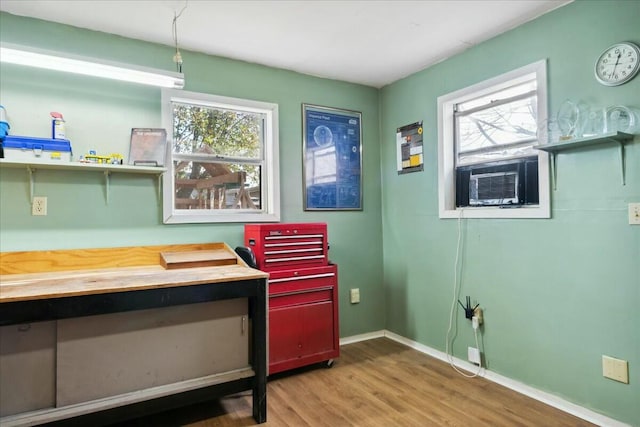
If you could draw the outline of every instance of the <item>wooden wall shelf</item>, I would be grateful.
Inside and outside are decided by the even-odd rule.
[[[557,188],[557,153],[596,145],[609,144],[618,144],[620,152],[620,162],[621,166],[622,184],[625,185],[625,161],[624,144],[633,141],[634,135],[621,132],[613,132],[584,138],[561,141],[537,146],[536,149],[545,151],[551,153],[551,161],[554,190]]]
[[[62,162],[40,161],[36,160],[28,161],[20,161],[16,160],[0,159],[0,168],[26,168],[29,175],[29,189],[30,201],[33,200],[35,181],[35,172],[39,169],[53,170],[82,171],[92,171],[101,172],[105,175],[106,199],[107,205],[109,201],[109,193],[110,175],[113,173],[121,173],[151,175],[157,175],[158,179],[158,194],[161,199],[161,182],[162,174],[168,169],[161,167],[153,167],[122,165],[86,163],[74,162]]]

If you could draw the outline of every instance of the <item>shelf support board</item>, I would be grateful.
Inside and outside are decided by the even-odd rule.
[[[620,141],[618,141],[619,145],[620,153],[621,168],[622,180],[622,186],[626,185],[625,172],[625,150],[624,143]]]
[[[557,153],[552,151],[551,156],[551,166],[552,170],[553,190],[557,190]]]
[[[110,171],[106,170],[104,171],[105,179],[105,188],[106,192],[105,197],[107,206],[109,203],[109,199],[110,189],[109,184],[110,186]]]
[[[35,182],[35,175],[36,169],[31,167],[30,165],[27,165],[27,170],[29,177],[29,199],[30,203],[33,203],[34,192]]]

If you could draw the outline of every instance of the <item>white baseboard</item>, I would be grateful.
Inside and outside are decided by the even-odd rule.
[[[372,339],[385,337],[385,330],[378,331],[357,335],[352,336],[344,338],[340,338],[340,346],[344,345]]]
[[[584,407],[580,406],[554,395],[483,368],[479,376],[510,389],[589,422],[604,427],[631,427],[631,426],[593,411]],[[340,339],[340,344],[344,345],[375,338],[385,337],[405,345],[449,364],[448,356],[443,352],[404,337],[387,330],[373,332]],[[454,357],[453,362],[456,367],[472,373],[477,371],[477,366],[470,363]]]

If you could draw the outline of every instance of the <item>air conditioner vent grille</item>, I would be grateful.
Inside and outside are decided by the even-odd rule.
[[[493,205],[518,204],[518,175],[517,171],[511,171],[509,172],[501,172],[477,174],[471,174],[469,186],[469,200],[471,205]]]
[[[500,175],[495,175],[478,179],[478,199],[499,199],[504,198],[508,199],[516,197],[516,186],[517,176],[514,174],[504,174]]]

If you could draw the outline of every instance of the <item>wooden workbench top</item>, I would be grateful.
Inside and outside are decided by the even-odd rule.
[[[163,268],[161,264],[161,254],[170,250],[171,257],[183,252],[187,258],[206,253],[208,258],[222,259],[228,264],[236,255],[225,243],[211,243],[209,244],[196,244],[72,250],[22,252],[8,252],[0,253],[0,303],[8,302],[143,290],[149,289],[229,282],[255,279],[268,278],[268,274],[248,267],[239,257],[236,264],[167,269]]]
[[[269,274],[240,265],[226,265],[228,266],[204,267],[166,270],[160,266],[131,267],[94,270],[85,270],[45,273],[13,274],[0,276],[0,303],[18,301],[87,295],[183,286],[229,282],[245,280],[267,278]]]

